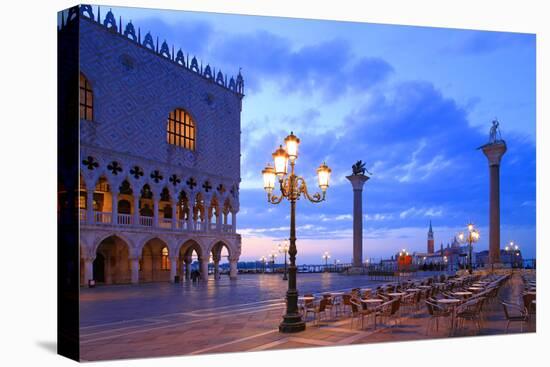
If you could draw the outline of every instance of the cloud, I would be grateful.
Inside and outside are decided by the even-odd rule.
[[[446,51],[453,53],[470,55],[485,54],[493,52],[503,48],[519,46],[533,46],[535,41],[535,34],[508,33],[504,32],[478,31],[468,31],[466,37],[459,41],[454,43],[446,48]]]
[[[367,57],[358,57],[352,53],[349,43],[341,39],[334,39],[295,48],[290,40],[263,30],[251,33],[230,35],[220,40],[213,48],[213,53],[216,59],[224,60],[233,68],[242,67],[247,77],[247,86],[257,93],[261,90],[262,81],[267,80],[277,81],[281,90],[285,93],[296,93],[304,95],[319,93],[324,96],[326,100],[333,100],[344,96],[348,91],[367,90],[385,81],[394,71],[393,67],[386,61],[381,58]],[[231,54],[231,58],[226,57]]]
[[[402,219],[406,219],[412,217],[441,217],[443,214],[443,210],[440,208],[421,208],[411,207],[407,209],[402,211],[398,216]]]

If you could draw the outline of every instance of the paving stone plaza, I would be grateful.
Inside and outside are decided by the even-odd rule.
[[[305,332],[293,334],[279,333],[278,328],[284,309],[283,295],[287,284],[277,275],[244,275],[234,282],[228,279],[212,280],[207,284],[158,284],[124,285],[82,290],[81,299],[81,351],[83,360],[92,360],[189,355],[209,353],[255,351],[277,349],[343,345],[450,337],[448,320],[440,320],[438,330],[431,329],[427,332],[429,315],[425,307],[403,310],[397,320],[383,321],[374,329],[372,322],[366,319],[363,329],[356,322],[350,327],[351,318],[347,315],[330,312],[318,325],[310,315]],[[300,274],[298,278],[301,294],[346,291],[355,286],[374,288],[383,282],[366,280],[363,276],[348,276],[326,273],[322,274]],[[497,301],[485,305],[482,325],[479,332],[474,324],[466,324],[455,331],[452,336],[505,334],[506,322],[502,307]],[[499,291],[498,298],[513,302],[521,302],[523,285],[520,273],[514,273]],[[522,325],[512,324],[508,333],[535,331],[535,317]]]

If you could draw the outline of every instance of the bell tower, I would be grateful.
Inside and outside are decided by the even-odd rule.
[[[427,253],[429,254],[433,254],[434,252],[434,238],[433,233],[431,220],[430,219],[429,229],[427,237]]]

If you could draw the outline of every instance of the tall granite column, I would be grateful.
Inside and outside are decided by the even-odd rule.
[[[368,176],[360,174],[361,175],[351,175],[346,177],[352,184],[354,196],[353,213],[353,267],[362,267],[362,242],[363,224],[362,195],[364,183],[370,178]]]
[[[489,262],[492,264],[500,263],[500,162],[507,149],[506,144],[503,140],[499,140],[492,143],[487,144],[481,147],[482,151],[488,159],[490,176],[490,189],[489,198],[490,202],[489,217]]]

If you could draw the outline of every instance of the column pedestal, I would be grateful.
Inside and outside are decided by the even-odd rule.
[[[489,262],[493,267],[497,264],[500,264],[500,162],[507,149],[506,143],[502,140],[482,146],[480,148],[488,159],[490,176],[489,201]]]
[[[353,201],[353,260],[352,264],[354,268],[362,268],[362,250],[363,240],[362,236],[363,228],[363,221],[362,198],[363,187],[365,182],[368,181],[369,177],[364,175],[351,175],[346,177],[352,184],[354,196]]]

